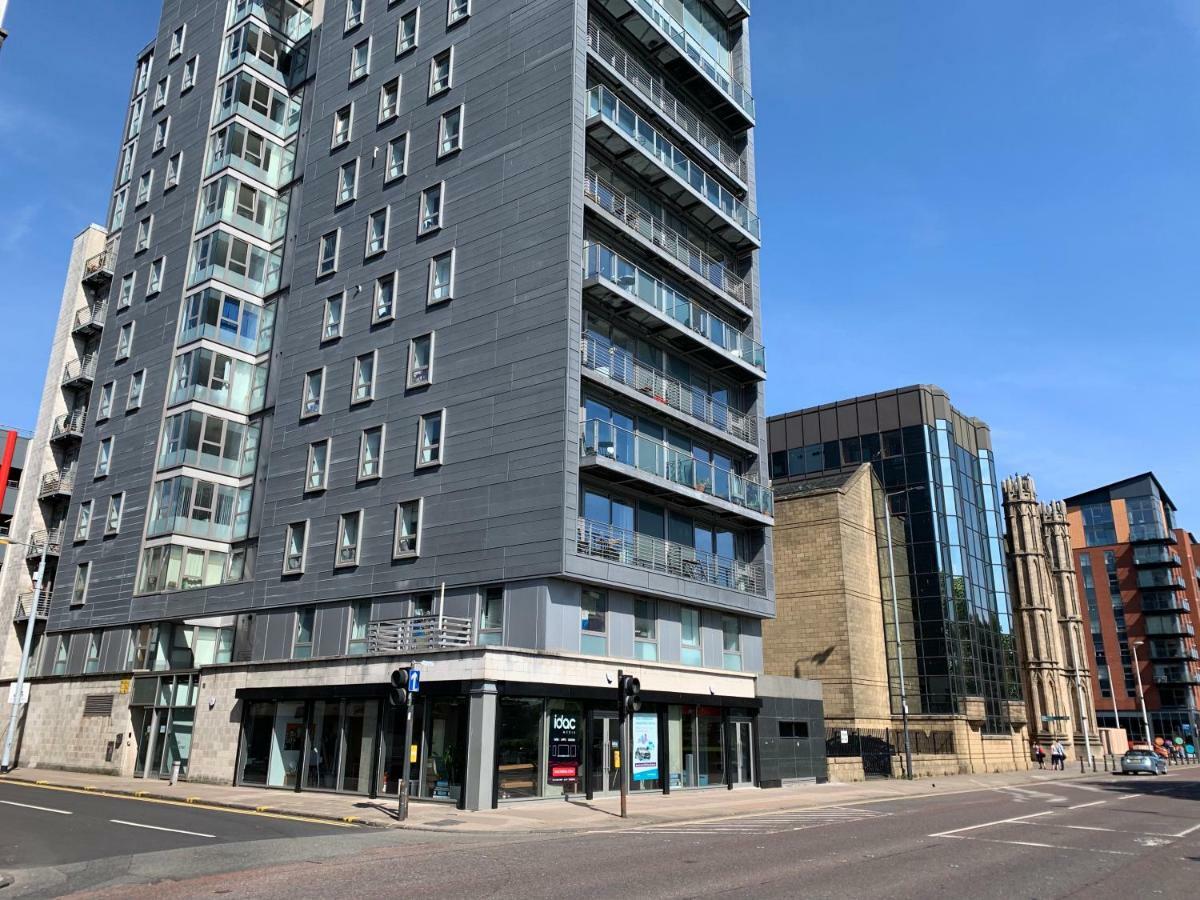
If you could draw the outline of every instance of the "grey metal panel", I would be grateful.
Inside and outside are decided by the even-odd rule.
[[[505,643],[513,647],[538,648],[542,646],[544,631],[543,624],[547,599],[547,588],[545,583],[534,581],[519,583],[510,587],[506,599]]]
[[[608,641],[608,655],[621,658],[633,658],[634,652],[633,626],[634,622],[634,599],[632,595],[618,591],[608,591],[607,637]]]
[[[314,656],[330,656],[342,654],[346,652],[351,612],[349,604],[337,604],[318,607],[315,618]]]
[[[820,420],[819,413],[815,412],[810,412],[802,413],[800,417],[802,422],[803,444],[807,445],[821,442],[820,431]]]
[[[549,650],[560,650],[566,652],[579,652],[581,633],[581,589],[578,584],[560,580],[551,580],[546,583],[548,597],[544,647]]]
[[[296,614],[292,611],[274,611],[259,617],[266,620],[266,632],[262,650],[262,659],[271,660],[287,658],[291,656],[292,646],[295,634],[296,620]]]
[[[838,435],[838,419],[836,407],[823,407],[819,412],[820,430],[820,440],[823,442],[837,439]]]
[[[860,400],[856,404],[857,408],[858,434],[869,434],[880,430],[877,406],[875,399],[868,398]]]
[[[878,425],[880,431],[887,431],[900,427],[899,405],[896,393],[877,396]]]
[[[662,662],[679,663],[681,655],[681,637],[680,604],[660,600],[658,604],[658,620],[657,624],[658,632],[659,658]]]
[[[922,405],[921,400],[922,390],[902,391],[898,396],[899,410],[899,421],[901,426],[917,425],[922,423]]]
[[[838,436],[851,436],[859,434],[857,416],[857,405],[853,403],[840,403],[836,405]]]

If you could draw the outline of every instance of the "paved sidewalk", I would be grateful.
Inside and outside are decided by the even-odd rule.
[[[536,833],[605,830],[807,809],[912,797],[1021,786],[1041,786],[1083,778],[1078,768],[1060,772],[1044,770],[1000,774],[962,775],[910,781],[891,779],[849,784],[797,784],[778,789],[677,791],[666,797],[658,793],[629,796],[629,819],[620,819],[618,797],[599,798],[593,801],[534,801],[502,805],[500,809],[479,812],[461,811],[447,804],[413,800],[406,824],[396,821],[396,798],[372,800],[362,797],[314,792],[295,793],[289,791],[181,782],[173,786],[163,781],[84,774],[48,769],[20,769],[0,778],[52,787],[212,806],[271,814],[383,827],[399,827],[459,833]]]

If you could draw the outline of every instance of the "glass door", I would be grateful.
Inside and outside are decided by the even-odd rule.
[[[620,772],[615,765],[619,744],[619,724],[615,713],[595,713],[590,731],[590,744],[591,788],[594,795],[601,795],[618,792],[620,788]]]
[[[751,722],[747,721],[732,721],[734,732],[734,748],[735,758],[734,779],[736,785],[752,785],[754,780],[753,769],[752,736]]]
[[[155,731],[154,723],[156,712],[152,707],[142,709],[142,717],[138,730],[138,752],[135,773],[135,777],[145,777],[147,763],[152,757],[152,744],[154,743]]]

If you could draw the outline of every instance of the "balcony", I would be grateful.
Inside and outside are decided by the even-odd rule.
[[[1143,614],[1172,613],[1190,613],[1191,609],[1190,604],[1187,600],[1169,592],[1156,592],[1151,591],[1141,593],[1141,610]]]
[[[82,438],[84,426],[86,422],[86,413],[81,410],[71,413],[67,413],[56,418],[52,424],[50,436],[50,441],[64,441],[69,439],[73,440]]]
[[[103,328],[106,315],[106,304],[102,301],[84,308],[76,313],[72,329],[73,333],[85,337],[98,332]]]
[[[603,473],[616,482],[636,482],[639,488],[665,494],[693,506],[704,506],[722,512],[735,514],[750,524],[761,526],[772,524],[773,496],[770,489],[715,464],[695,458],[690,451],[677,449],[645,435],[602,420],[590,419],[582,423],[580,446],[581,469],[585,467]]]
[[[471,619],[445,616],[417,616],[388,621],[370,623],[367,632],[368,654],[395,655],[437,650],[453,649],[473,646]]]
[[[1175,545],[1177,541],[1175,535],[1159,524],[1131,526],[1129,539],[1131,543],[1155,543]]]
[[[70,470],[49,472],[43,476],[39,488],[38,499],[48,499],[56,497],[69,497],[73,488],[75,473],[74,468]]]
[[[61,553],[62,531],[60,527],[47,530],[39,531],[32,534],[26,548],[26,558],[35,558],[41,556],[44,548],[47,555],[56,557]]]
[[[18,594],[17,601],[14,608],[13,621],[18,622],[27,621],[32,610],[35,619],[44,619],[48,617],[52,597],[50,591],[43,590],[37,604],[33,603],[35,592],[29,591]]]
[[[749,284],[733,273],[731,263],[710,255],[658,219],[622,192],[603,181],[595,172],[588,170],[585,175],[585,200],[593,204],[592,208],[602,213],[601,219],[633,238],[642,246],[654,253],[690,282],[704,289],[717,299],[730,304],[740,315],[753,315],[753,296]]]
[[[577,540],[576,551],[579,555],[625,566],[642,569],[686,580],[759,596],[766,596],[766,578],[764,566],[759,563],[748,563],[697,550],[692,547],[623,529],[607,524],[579,518],[577,524]]]
[[[745,373],[761,379],[765,370],[765,352],[763,346],[751,337],[692,301],[667,284],[604,245],[589,242],[584,249],[584,289],[593,293],[613,307],[626,313],[632,319],[690,352],[698,347],[707,353],[712,364],[720,369],[734,364]]]
[[[656,0],[601,0],[602,5],[653,55],[665,65],[674,67],[678,76],[712,103],[713,112],[734,127],[748,128],[754,125],[755,102],[749,91],[732,75],[729,65],[718,60],[703,46],[700,37],[692,33]],[[734,0],[720,0],[728,6]]]
[[[1185,636],[1194,637],[1195,633],[1194,626],[1186,621],[1184,617],[1177,614],[1166,616],[1155,616],[1146,620],[1146,633],[1150,636]]]
[[[719,166],[745,190],[748,171],[746,157],[726,142],[696,113],[670,91],[663,80],[653,74],[634,57],[629,55],[620,41],[615,35],[593,18],[589,18],[587,29],[589,50],[608,72],[635,91],[641,100],[660,115]]]
[[[101,252],[85,260],[82,278],[82,283],[90,287],[100,287],[111,283],[118,250],[118,241],[110,238]]]
[[[94,353],[77,360],[71,361],[64,367],[62,381],[63,387],[81,387],[90,385],[94,380],[96,368],[96,357]]]
[[[587,126],[590,134],[612,155],[638,174],[658,192],[672,200],[682,210],[702,225],[718,234],[732,246],[743,252],[761,247],[761,231],[759,218],[751,209],[660,133],[658,129],[603,85],[597,85],[588,92]]]
[[[1200,684],[1200,675],[1187,666],[1173,665],[1153,665],[1153,681],[1157,684],[1173,685],[1182,684],[1192,685]]]
[[[1134,547],[1134,564],[1138,567],[1156,567],[1160,566],[1179,567],[1183,564],[1178,554],[1169,550],[1166,546],[1158,545],[1142,545]]]
[[[1184,590],[1186,585],[1181,574],[1168,569],[1149,569],[1137,571],[1137,584],[1140,589],[1147,589],[1169,591]]]
[[[1149,655],[1152,660],[1190,660],[1195,661],[1200,660],[1200,651],[1193,647],[1185,640],[1156,639],[1149,642],[1150,648]]]
[[[714,399],[704,392],[678,381],[659,370],[641,363],[626,351],[585,334],[581,343],[582,363],[585,373],[610,386],[619,385],[629,389],[620,393],[637,398],[658,410],[666,410],[689,423],[707,426],[705,430],[738,443],[741,449],[758,453],[756,422],[750,417]]]

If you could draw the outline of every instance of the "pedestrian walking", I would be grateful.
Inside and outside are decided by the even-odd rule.
[[[1065,770],[1065,762],[1066,754],[1065,747],[1061,741],[1055,741],[1051,749],[1052,765],[1052,769],[1057,770]]]
[[[1039,769],[1044,769],[1045,756],[1045,752],[1039,744],[1034,744],[1033,751],[1033,759],[1037,764]]]

